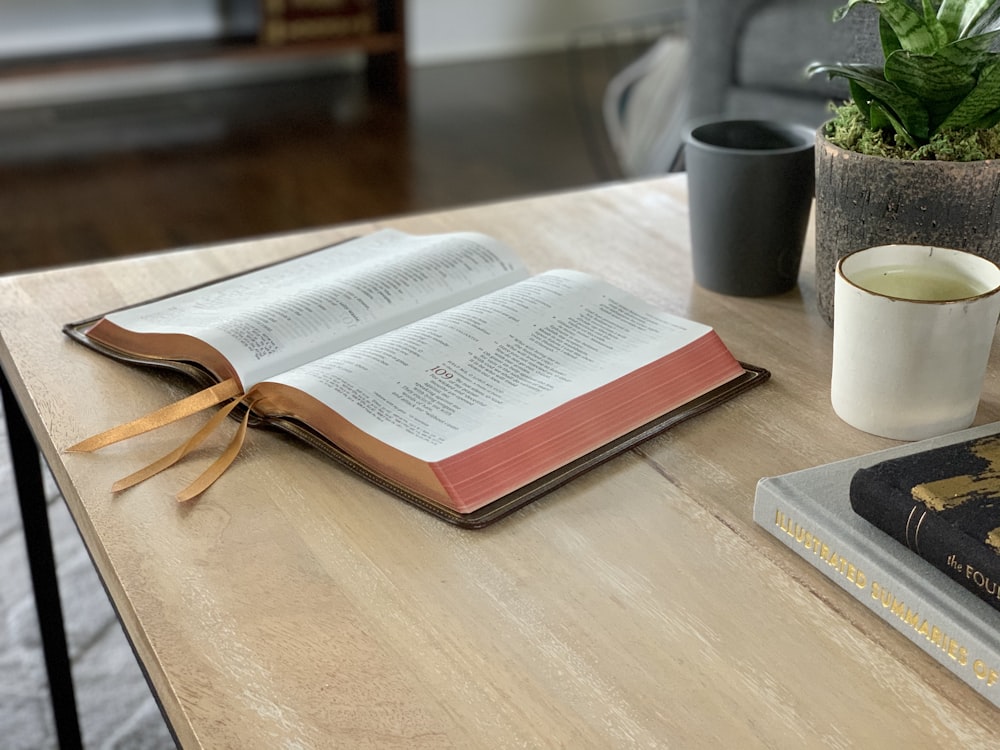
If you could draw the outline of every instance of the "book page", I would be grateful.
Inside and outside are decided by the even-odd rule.
[[[467,449],[656,360],[710,332],[706,326],[663,313],[617,288],[575,271],[553,271],[532,278],[308,364],[271,380],[305,391],[375,438],[425,461],[437,461]]]
[[[278,373],[527,277],[527,271],[511,250],[489,237],[472,233],[415,236],[392,230],[385,230],[202,288],[106,316],[108,320],[125,329],[147,333],[182,333],[210,343],[230,361],[246,388]]]

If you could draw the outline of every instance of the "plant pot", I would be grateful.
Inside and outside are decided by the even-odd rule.
[[[912,244],[962,249],[1000,263],[1000,160],[965,162],[899,160],[861,154],[843,149],[828,142],[821,126],[816,137],[815,219],[816,223],[816,284],[819,309],[826,322],[832,325],[835,266],[840,258],[855,250],[887,244]]]

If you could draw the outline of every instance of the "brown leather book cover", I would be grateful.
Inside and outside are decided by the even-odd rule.
[[[306,425],[294,420],[266,420],[251,418],[250,425],[280,429],[294,435],[342,465],[402,499],[448,522],[464,528],[479,528],[489,525],[568,482],[575,477],[690,418],[707,411],[745,391],[766,381],[770,376],[769,370],[741,362],[744,374],[686,404],[651,421],[645,425],[559,468],[521,488],[471,513],[461,513],[408,490],[356,460]],[[68,324],[63,329],[68,336],[89,348],[120,361],[136,365],[165,369],[186,374],[202,387],[213,385],[215,381],[205,370],[192,363],[166,360],[152,361],[127,355],[99,344],[86,336],[86,332],[102,315],[89,319]],[[241,417],[241,409],[236,409],[232,416]]]
[[[280,429],[296,436],[342,465],[402,499],[450,523],[467,528],[484,527],[500,519],[613,457],[693,417],[703,413],[768,380],[771,372],[764,368],[740,362],[743,371],[741,375],[628,433],[562,466],[542,477],[472,512],[462,513],[408,490],[353,458],[307,425],[290,419],[263,419],[251,414],[250,425]],[[63,330],[69,337],[89,348],[119,361],[135,365],[164,369],[186,375],[203,389],[216,384],[216,379],[207,370],[192,362],[137,357],[103,345],[87,336],[86,332],[106,314],[101,314],[84,320],[65,324]],[[191,288],[167,294],[163,298],[211,285],[224,279],[215,279]],[[243,418],[243,406],[233,410],[232,417]],[[229,278],[257,271],[259,267],[234,275]],[[153,301],[145,300],[135,307]]]

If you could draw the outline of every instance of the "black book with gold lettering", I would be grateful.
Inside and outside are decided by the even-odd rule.
[[[884,461],[856,472],[850,484],[850,501],[855,512],[918,554],[1000,611],[1000,455],[1000,435],[991,435]]]

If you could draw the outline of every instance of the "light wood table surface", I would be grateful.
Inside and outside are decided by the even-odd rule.
[[[798,289],[779,297],[732,299],[695,287],[690,273],[685,179],[675,176],[418,216],[0,278],[1,363],[178,739],[184,748],[606,748],[997,747],[998,710],[753,523],[751,515],[756,480],[890,446],[839,421],[828,404],[832,333],[815,309],[810,237]],[[593,272],[670,311],[714,326],[739,359],[771,369],[770,382],[623,455],[486,530],[458,530],[378,490],[288,437],[253,430],[233,468],[197,502],[181,507],[171,497],[214,457],[208,452],[115,498],[110,483],[177,444],[191,427],[179,426],[90,455],[62,454],[66,445],[170,401],[190,390],[183,379],[123,365],[87,351],[60,333],[63,324],[381,227],[424,233],[477,229],[512,245],[536,272],[562,266]],[[977,424],[1000,419],[1000,372],[995,351]]]

